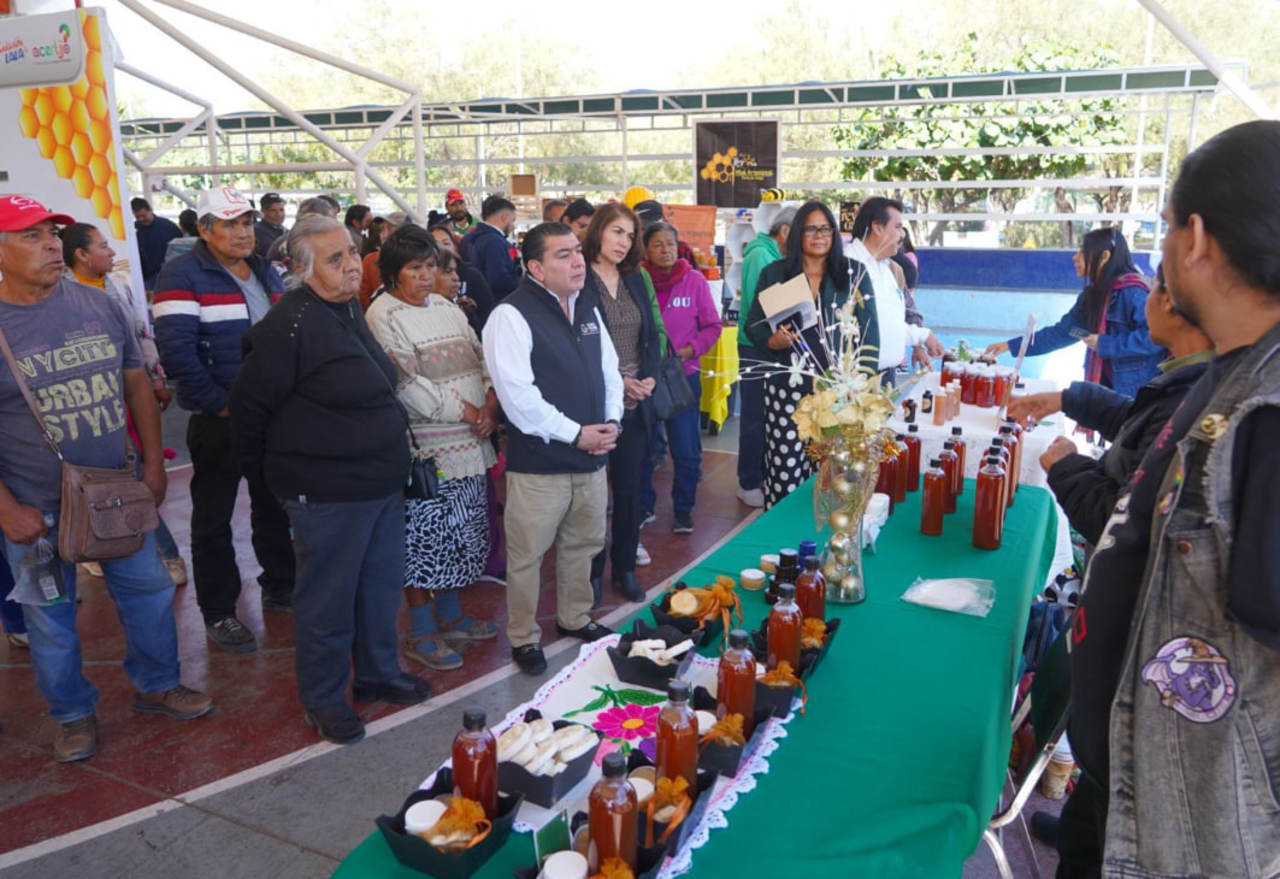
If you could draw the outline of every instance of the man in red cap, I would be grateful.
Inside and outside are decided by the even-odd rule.
[[[133,329],[120,306],[99,291],[63,277],[62,245],[56,228],[74,223],[70,216],[52,213],[32,198],[0,195],[0,322],[6,366],[0,369],[0,524],[5,542],[5,556],[17,583],[11,596],[23,606],[37,684],[59,726],[53,744],[54,758],[61,763],[89,758],[97,750],[97,688],[83,676],[76,624],[75,567],[56,557],[61,491],[60,462],[51,445],[69,462],[87,466],[118,468],[126,466],[126,406],[134,421],[142,448],[142,479],[160,504],[166,491],[159,412]],[[100,562],[108,591],[116,604],[128,644],[124,667],[136,691],[132,709],[186,720],[212,711],[212,698],[181,685],[173,606],[174,585],[164,567],[151,533],[140,550],[128,557]],[[39,420],[25,398],[22,383],[29,389]]]
[[[472,230],[477,222],[467,209],[466,197],[458,188],[452,188],[447,191],[445,199],[446,212],[449,218],[449,226],[456,238],[460,239]]]

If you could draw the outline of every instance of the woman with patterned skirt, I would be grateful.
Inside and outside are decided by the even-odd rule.
[[[826,343],[818,326],[802,329],[787,320],[773,330],[761,304],[758,293],[803,273],[825,327],[832,324],[835,309],[846,302],[850,291],[849,271],[835,218],[824,204],[810,201],[797,210],[787,242],[787,257],[768,264],[761,272],[746,323],[746,333],[765,365],[753,366],[752,374],[765,374],[765,476],[763,484],[766,508],[771,508],[798,487],[812,474],[812,464],[807,458],[792,417],[801,399],[812,391],[812,378],[800,372],[802,365],[806,372],[828,368]],[[813,359],[801,355],[804,350],[812,353]]]
[[[399,371],[397,394],[407,412],[416,455],[434,458],[440,475],[438,496],[429,500],[409,499],[406,503],[406,558],[405,591],[412,625],[404,652],[407,657],[439,671],[459,668],[463,661],[452,645],[497,637],[496,625],[464,614],[459,591],[479,578],[489,553],[485,472],[496,460],[490,437],[496,428],[497,402],[484,362],[481,344],[463,311],[452,301],[457,289],[445,279],[437,285],[438,249],[431,235],[417,225],[405,225],[390,236],[379,253],[379,268],[386,292],[372,300],[366,315],[371,331]]]

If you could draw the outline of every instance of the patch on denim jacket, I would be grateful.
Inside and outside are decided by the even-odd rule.
[[[1162,705],[1195,722],[1206,723],[1215,721],[1224,715],[1236,698],[1236,685],[1229,671],[1229,662],[1216,647],[1199,638],[1183,636],[1171,640],[1161,647],[1155,656],[1145,664],[1142,670],[1142,681],[1154,684],[1160,693]]]

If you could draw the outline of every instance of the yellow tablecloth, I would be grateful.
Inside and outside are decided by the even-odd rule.
[[[728,417],[728,399],[734,383],[738,380],[739,366],[736,325],[725,325],[717,343],[701,357],[701,411],[707,415],[711,423],[718,429]]]

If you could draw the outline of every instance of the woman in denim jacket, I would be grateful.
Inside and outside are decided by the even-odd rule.
[[[1167,358],[1167,352],[1151,340],[1145,317],[1145,303],[1149,288],[1134,266],[1126,240],[1117,228],[1102,228],[1087,233],[1073,259],[1077,274],[1086,279],[1086,286],[1068,312],[1055,324],[1038,331],[1025,353],[1030,356],[1046,354],[1082,340],[1088,348],[1085,361],[1085,379],[1133,397],[1140,388],[1160,373],[1157,365]],[[1020,351],[1021,338],[1013,338],[990,346],[985,352],[993,357],[1007,351],[1016,357]]]

